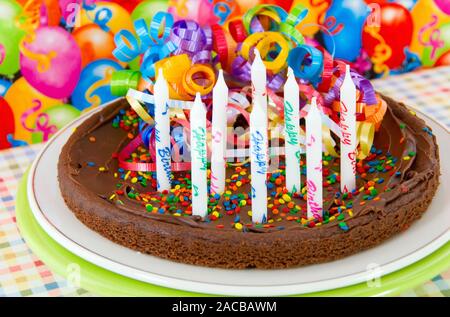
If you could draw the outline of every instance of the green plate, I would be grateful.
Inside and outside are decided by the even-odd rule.
[[[20,183],[17,195],[16,210],[17,224],[24,239],[32,250],[53,272],[66,277],[70,271],[70,265],[77,264],[81,270],[79,286],[97,295],[110,296],[208,296],[208,294],[195,293],[158,286],[135,280],[109,271],[86,261],[65,249],[51,238],[39,225],[32,214],[28,201],[27,192],[27,186],[28,172],[27,171]],[[400,270],[382,277],[378,287],[368,287],[367,282],[347,287],[302,295],[303,296],[376,296],[395,295],[413,288],[432,278],[450,267],[450,243],[447,243],[437,251],[417,262]]]

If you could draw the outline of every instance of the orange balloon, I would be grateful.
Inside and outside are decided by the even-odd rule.
[[[106,23],[106,27],[114,34],[123,29],[129,30],[134,33],[133,22],[130,15],[128,11],[121,6],[115,3],[111,2],[94,2],[95,8],[88,11],[84,9],[79,11],[76,18],[75,25],[75,29],[79,28],[88,24],[94,23],[96,15],[98,14],[100,19],[105,18],[107,12],[111,12],[111,17]]]
[[[14,139],[28,142],[30,145],[32,142],[32,131],[26,129],[35,129],[38,115],[48,108],[55,105],[61,104],[62,100],[50,98],[42,94],[34,88],[26,81],[24,77],[21,77],[13,83],[7,92],[4,98],[10,106],[13,112],[15,125]],[[40,109],[31,110],[36,105],[35,100],[40,101],[41,105]]]
[[[114,36],[111,32],[105,32],[102,28],[95,24],[89,24],[81,27],[75,30],[72,34],[74,38],[81,50],[82,60],[82,69],[89,63],[95,60],[102,59],[111,59],[116,60],[111,52],[115,49]]]
[[[430,48],[431,43],[436,33],[442,25],[450,22],[450,15],[448,15],[437,6],[435,1],[429,0],[419,0],[410,12],[413,20],[414,30],[410,47],[411,52],[415,53],[421,57],[424,66],[432,66],[433,62],[430,58],[424,59],[423,57],[423,53],[426,48]],[[444,40],[446,39],[440,38],[438,40]]]

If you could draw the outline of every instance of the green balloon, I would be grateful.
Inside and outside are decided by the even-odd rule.
[[[81,111],[71,105],[67,104],[62,104],[60,105],[52,106],[43,111],[43,113],[47,114],[49,119],[48,126],[53,125],[59,130],[60,129],[76,118],[80,116]],[[32,132],[32,143],[39,143],[43,141],[43,132]]]
[[[433,58],[431,58],[431,54],[433,53],[433,47],[429,46],[426,46],[423,51],[421,56],[422,62],[424,66],[433,66],[435,62],[439,59],[439,57],[450,49],[450,22],[439,26],[440,35],[439,39],[443,42],[443,46],[442,46],[435,51]]]
[[[13,75],[19,70],[20,66],[19,59],[20,55],[19,44],[22,38],[24,33],[22,31],[18,31],[14,32],[13,30],[4,32],[3,33],[3,29],[0,33],[0,74],[7,75]]]
[[[153,16],[153,15],[159,11],[167,11],[168,7],[168,1],[166,0],[149,0],[141,3],[134,9],[131,15],[132,20],[134,21],[139,19],[142,18],[146,21],[149,26]]]
[[[0,3],[0,74],[7,75],[13,75],[20,69],[19,60],[20,53],[19,48],[19,44],[24,34],[23,30],[17,27],[16,23],[16,19],[22,11],[22,7],[15,1],[1,0]]]
[[[22,8],[16,1],[12,0],[4,0],[0,1],[0,30],[4,31],[4,28],[17,28],[15,21],[16,17],[22,12]]]

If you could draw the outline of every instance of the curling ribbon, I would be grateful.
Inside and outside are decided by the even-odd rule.
[[[304,38],[302,34],[295,27],[306,17],[308,13],[308,9],[302,4],[298,4],[291,10],[284,21],[280,25],[279,31],[293,41],[298,45],[304,44]]]
[[[296,77],[306,80],[314,84],[318,83],[323,69],[323,56],[322,52],[315,48],[311,46],[305,45],[300,45],[290,51],[288,59],[288,64],[293,70]]]
[[[119,60],[123,62],[130,62],[144,52],[141,68],[142,77],[150,82],[155,75],[154,63],[168,56],[177,49],[176,45],[171,41],[166,41],[170,38],[171,29],[173,25],[173,18],[171,14],[164,12],[159,12],[154,15],[150,25],[150,32],[148,29],[147,24],[144,19],[139,19],[134,22],[134,28],[139,40],[135,36],[134,34],[127,30],[122,30],[115,34],[114,39],[116,47],[112,53]]]
[[[373,143],[375,131],[375,127],[374,123],[370,122],[357,122],[357,126],[356,129],[357,133],[356,138],[359,145],[358,150],[357,158],[361,160],[367,157],[370,153],[371,148]]]
[[[266,16],[270,18],[279,24],[286,19],[287,15],[286,11],[280,7],[274,5],[266,4],[259,4],[246,12],[243,17],[243,22],[246,32],[250,34],[257,32],[261,32],[265,31],[260,24],[255,18],[259,16]]]
[[[121,70],[113,73],[110,84],[111,90],[112,95],[119,96],[124,96],[130,88],[137,89],[141,75],[139,71],[125,70]]]

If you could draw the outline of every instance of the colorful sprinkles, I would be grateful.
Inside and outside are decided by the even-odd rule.
[[[306,215],[307,186],[303,186],[299,194],[289,192],[285,187],[285,167],[281,161],[278,169],[267,175],[268,201],[268,218],[265,224],[255,224],[251,222],[252,202],[250,195],[250,168],[249,163],[239,166],[229,166],[225,192],[221,195],[212,193],[209,197],[208,215],[199,221],[207,223],[216,223],[214,228],[221,229],[229,228],[237,231],[284,230],[286,222],[297,223],[299,227],[312,228],[336,222],[338,228],[344,232],[350,231],[354,204],[364,205],[369,201],[381,199],[380,195],[391,190],[396,184],[385,184],[385,178],[389,176],[401,177],[402,173],[399,169],[403,162],[412,160],[417,154],[413,151],[408,151],[399,159],[389,152],[372,147],[369,156],[357,162],[357,180],[358,188],[352,192],[342,193],[337,190],[340,181],[339,168],[339,159],[325,153],[323,157],[324,201],[326,208],[323,217],[308,219]],[[192,217],[191,196],[191,178],[189,173],[177,173],[172,179],[172,190],[159,193],[156,189],[156,176],[154,172],[137,172],[118,168],[111,171],[117,181],[116,188],[107,198],[112,202],[123,205],[125,200],[131,200],[142,205],[144,212],[170,215],[177,217]],[[139,124],[139,118],[132,109],[120,111],[112,122],[112,126],[126,131],[128,138],[132,139]],[[130,156],[127,161],[132,162],[150,162],[151,158],[145,146],[140,146]],[[86,165],[101,172],[111,172],[104,166],[98,166],[95,162],[87,161]],[[306,165],[302,158],[301,163],[301,174],[306,175]],[[88,140],[93,143],[97,141],[95,136],[89,136]],[[429,128],[424,128],[424,133],[431,134]],[[406,125],[402,122],[400,129],[405,129]],[[113,158],[118,156],[114,153]]]

